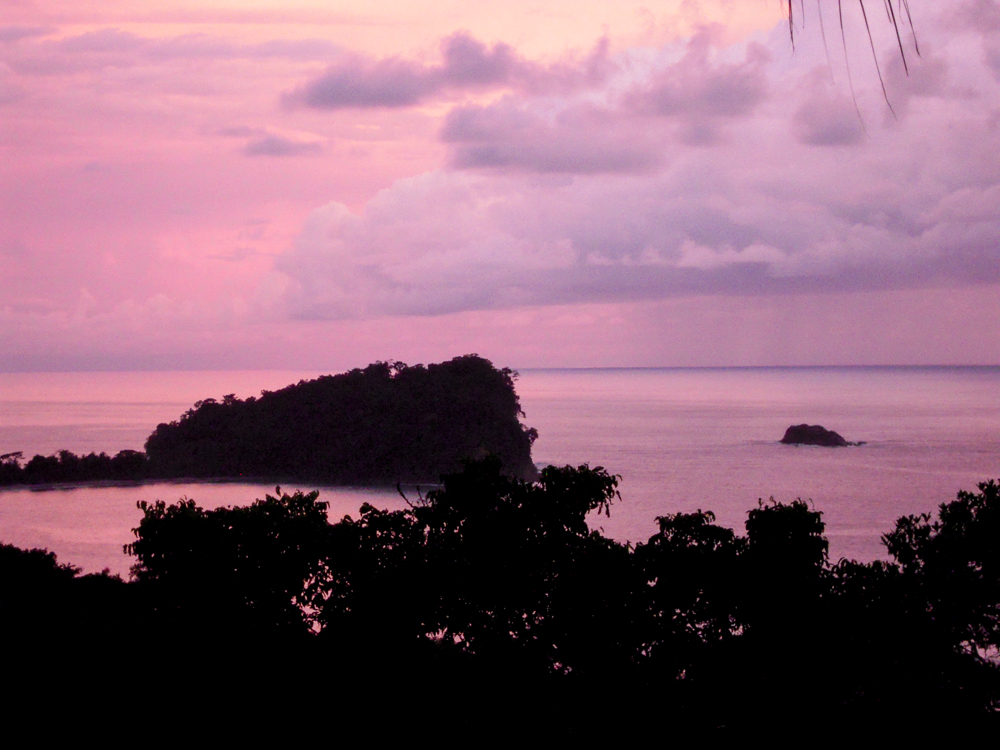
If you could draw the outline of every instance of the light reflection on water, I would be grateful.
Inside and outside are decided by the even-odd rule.
[[[173,483],[38,490],[22,489],[0,492],[0,541],[25,548],[45,547],[56,552],[61,562],[69,562],[82,568],[86,572],[96,572],[106,568],[127,578],[132,560],[123,553],[123,546],[135,540],[131,529],[137,526],[142,514],[136,505],[140,500],[173,503],[184,497],[195,500],[201,507],[208,509],[229,505],[245,505],[276,491],[272,484],[220,483]],[[379,508],[403,509],[406,504],[395,490],[356,488],[320,488],[320,499],[330,504],[328,514],[331,520],[338,520],[345,515],[355,515],[365,501]],[[282,492],[291,493],[298,489],[310,491],[316,487],[289,485],[281,486]]]
[[[760,498],[809,499],[824,513],[833,559],[843,556],[867,560],[884,555],[879,540],[899,515],[929,511],[986,478],[1000,476],[1000,368],[763,368],[753,369],[523,371],[517,385],[528,424],[540,430],[534,453],[536,463],[603,465],[620,476],[623,501],[594,523],[616,538],[642,542],[655,531],[655,516],[700,508],[713,510],[721,523],[742,531],[746,513]],[[273,389],[318,373],[265,372],[191,373],[68,373],[37,375],[0,375],[0,452],[50,453],[63,448],[78,452],[138,449],[158,422],[175,419],[197,399],[235,393],[242,397]],[[89,572],[106,567],[125,574],[130,561],[121,553],[140,517],[137,500],[175,501],[186,494],[205,507],[247,503],[274,490],[269,484],[161,484],[125,487],[96,487],[46,491],[14,490],[0,493],[0,540],[22,546],[45,546]],[[324,488],[321,497],[331,504],[331,519],[355,513],[364,501],[380,507],[405,507],[395,490]],[[783,446],[777,442],[790,423],[822,424],[866,445],[841,449]]]

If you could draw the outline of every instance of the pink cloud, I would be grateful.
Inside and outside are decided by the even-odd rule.
[[[327,60],[343,52],[338,45],[320,39],[278,40],[256,43],[246,43],[202,33],[193,33],[167,37],[148,37],[115,28],[103,28],[57,39],[42,38],[32,43],[11,48],[6,59],[11,68],[24,75],[60,75],[80,71],[98,71],[105,68],[129,68],[172,61],[223,60],[255,60],[284,59],[298,61]],[[15,39],[29,39],[50,36],[49,31],[40,29],[35,33],[24,32],[21,27],[12,27],[22,35],[17,37],[14,30],[7,33]],[[0,42],[5,41],[0,33]]]
[[[863,142],[865,135],[864,125],[849,94],[838,90],[833,84],[827,69],[821,66],[814,69],[804,81],[805,94],[793,117],[793,125],[798,138],[804,144],[824,146],[840,146],[855,145]]]
[[[54,30],[52,27],[44,26],[14,25],[9,26],[0,26],[0,44],[7,44],[30,38],[48,35]]]
[[[460,168],[491,168],[525,170],[538,172],[587,174],[607,172],[643,172],[657,166],[662,159],[662,136],[656,129],[623,119],[615,111],[585,103],[575,104],[553,111],[550,106],[532,107],[528,104],[506,98],[492,105],[458,107],[449,112],[441,132],[442,139],[452,150],[451,165]]]
[[[412,106],[447,89],[478,88],[508,84],[525,63],[516,56],[508,45],[498,44],[491,49],[466,34],[459,33],[441,41],[442,64],[430,66],[397,58],[371,60],[354,54],[332,65],[325,73],[283,97],[289,105],[301,104],[320,109]]]
[[[249,156],[268,156],[279,157],[321,153],[323,149],[321,142],[313,140],[300,140],[274,134],[266,134],[249,141],[243,149],[244,153]]]
[[[0,100],[5,179],[0,186],[0,367],[257,366],[290,357],[300,366],[346,365],[391,356],[417,361],[471,351],[538,364],[820,362],[825,355],[802,338],[827,335],[827,361],[874,361],[881,345],[889,361],[969,360],[993,351],[990,295],[1000,275],[1000,135],[992,24],[956,26],[954,7],[916,20],[924,56],[901,71],[892,39],[875,36],[896,121],[888,114],[868,51],[849,36],[857,111],[838,55],[829,70],[816,26],[804,30],[792,55],[786,28],[728,40],[704,30],[685,40],[624,42],[611,31],[588,52],[531,57],[523,46],[447,31],[406,58],[316,39],[267,38],[267,32],[145,34],[139,26],[50,29],[33,20],[1,30]],[[927,356],[920,358],[920,332],[892,307],[926,320]],[[967,6],[989,21],[998,6],[985,1]],[[303,96],[322,83],[329,89],[309,107]],[[895,344],[886,319],[908,332]],[[291,89],[301,106],[280,106]],[[863,332],[852,339],[837,321]]]
[[[282,100],[289,106],[302,105],[325,110],[378,107],[409,107],[450,93],[510,87],[535,91],[570,90],[599,83],[609,72],[606,42],[600,41],[584,61],[570,60],[546,66],[519,56],[509,45],[498,43],[491,47],[461,32],[443,39],[440,45],[441,62],[433,66],[396,57],[372,59],[359,55],[348,55],[332,65],[321,75],[284,95]]]
[[[649,172],[666,162],[673,133],[663,121],[676,123],[675,135],[688,144],[707,145],[718,142],[722,125],[748,118],[767,97],[767,81],[764,67],[770,55],[760,44],[749,45],[742,63],[728,63],[712,60],[712,30],[703,30],[687,42],[682,58],[657,66],[645,76],[636,76],[627,57],[605,61],[602,75],[591,80],[607,87],[564,92],[563,96],[539,95],[533,91],[508,96],[489,105],[460,105],[449,111],[440,135],[452,150],[451,165],[460,168],[485,168],[585,174],[616,172]]]
[[[316,134],[275,132],[266,128],[246,126],[227,126],[217,130],[219,135],[248,139],[241,151],[246,155],[253,157],[259,156],[282,157],[321,154],[324,150],[324,139]]]
[[[768,97],[768,85],[764,67],[771,58],[771,53],[760,44],[752,43],[746,49],[745,59],[738,63],[713,63],[711,58],[713,34],[712,29],[703,29],[688,42],[684,55],[679,61],[655,72],[649,81],[639,85],[625,95],[628,104],[642,113],[690,118],[728,118],[744,116],[750,113]]]
[[[1000,282],[1000,221],[954,222],[940,211],[957,193],[994,180],[1000,160],[988,152],[999,136],[975,97],[959,91],[943,58],[933,53],[892,91],[906,120],[879,129],[869,120],[869,137],[846,84],[831,82],[829,69],[788,65],[756,42],[717,49],[704,31],[680,49],[664,50],[652,61],[637,52],[619,56],[602,87],[552,96],[520,90],[486,105],[457,105],[446,117],[440,136],[450,149],[452,169],[400,181],[369,202],[360,216],[334,203],[316,211],[294,247],[278,259],[276,268],[291,279],[287,302],[296,318],[335,319],[395,315],[437,315],[461,311],[718,294],[743,295],[822,294]],[[859,109],[880,93],[878,78],[858,78]],[[692,140],[693,130],[705,127],[712,149]],[[987,203],[1000,217],[1000,204],[977,190],[977,204]],[[900,72],[888,65],[889,85],[896,84]],[[959,153],[967,153],[965,171],[956,169]],[[928,138],[939,150],[929,153],[921,144]],[[912,98],[924,102],[918,110],[906,105]],[[976,156],[968,154],[968,142],[979,144]]]

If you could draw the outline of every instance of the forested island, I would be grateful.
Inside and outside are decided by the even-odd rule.
[[[368,485],[439,481],[442,475],[459,471],[464,461],[493,456],[499,459],[505,474],[531,480],[536,474],[530,450],[537,433],[518,421],[523,415],[514,386],[516,373],[473,354],[437,364],[409,366],[398,362],[378,362],[363,368],[310,380],[242,400],[233,395],[199,401],[176,421],[158,425],[145,444],[145,452],[124,450],[111,457],[104,453],[79,456],[64,450],[52,456],[37,455],[25,462],[21,453],[0,455],[0,485],[191,478],[250,479]]]
[[[46,551],[0,546],[0,636],[17,647],[4,660],[8,682],[22,673],[50,675],[76,670],[149,678],[143,688],[184,695],[211,685],[211,700],[238,694],[272,717],[281,705],[300,721],[305,707],[335,709],[338,736],[351,729],[404,739],[416,731],[460,739],[472,731],[500,737],[656,737],[710,731],[780,735],[805,729],[847,733],[878,726],[898,735],[921,731],[923,716],[966,729],[991,720],[1000,701],[1000,547],[1000,487],[989,481],[941,506],[937,515],[903,516],[883,538],[893,562],[829,561],[821,514],[804,503],[761,502],[747,514],[746,537],[715,524],[712,512],[667,514],[645,543],[623,545],[587,527],[587,513],[608,513],[618,498],[616,477],[600,467],[547,467],[534,482],[505,476],[497,459],[486,459],[445,478],[442,488],[411,497],[408,510],[384,511],[365,504],[358,515],[331,523],[318,493],[276,493],[247,506],[204,510],[193,502],[139,504],[143,515],[126,550],[135,559],[130,582],[106,574],[84,575]]]

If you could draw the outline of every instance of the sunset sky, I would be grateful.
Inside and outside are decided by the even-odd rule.
[[[474,352],[511,367],[1000,363],[1000,4],[994,0],[909,0],[921,55],[917,57],[908,23],[900,24],[909,76],[882,2],[866,2],[888,108],[857,2],[844,2],[844,36],[832,1],[796,3],[794,44],[779,0],[415,2],[126,0],[0,0],[0,371],[192,369],[343,369],[386,358],[425,363]]]

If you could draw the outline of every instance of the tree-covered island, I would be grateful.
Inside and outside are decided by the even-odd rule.
[[[410,366],[397,362],[377,362],[364,368],[310,380],[242,400],[233,395],[199,401],[176,421],[158,425],[145,443],[145,453],[127,449],[112,457],[102,453],[79,456],[67,451],[23,461],[22,453],[0,455],[0,485],[190,478],[263,479],[361,485],[438,482],[443,475],[459,471],[464,461],[494,456],[500,460],[504,474],[529,479],[536,475],[530,450],[537,433],[518,421],[523,415],[514,386],[516,373],[473,354],[436,364]]]

